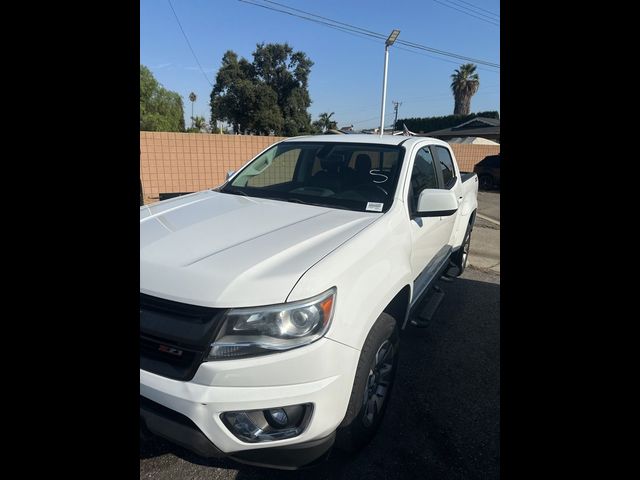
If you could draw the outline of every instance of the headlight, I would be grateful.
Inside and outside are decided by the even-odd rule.
[[[309,344],[321,338],[327,331],[333,316],[336,296],[336,287],[308,300],[266,307],[232,309],[227,313],[222,327],[211,347],[207,360],[232,359],[265,354],[287,350]]]

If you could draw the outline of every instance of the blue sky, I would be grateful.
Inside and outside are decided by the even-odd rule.
[[[213,83],[224,52],[232,50],[250,60],[257,43],[288,43],[296,50],[303,50],[315,63],[311,70],[309,91],[313,102],[309,110],[314,121],[320,112],[332,112],[340,127],[353,124],[358,129],[378,126],[379,122],[385,42],[352,35],[314,23],[233,0],[172,0],[173,6],[208,79]],[[394,28],[401,29],[400,39],[494,63],[500,64],[499,27],[464,14],[442,4],[464,7],[471,5],[499,14],[499,0],[417,0],[413,1],[345,0],[304,1],[299,0],[276,0],[280,3],[387,35]],[[191,104],[188,99],[189,92],[194,91],[198,97],[193,112],[210,120],[209,98],[212,88],[198,66],[180,30],[167,0],[140,0],[140,62],[150,68],[157,80],[166,88],[180,93],[184,99],[186,124],[190,124]],[[393,100],[403,101],[399,111],[399,118],[447,115],[453,113],[453,99],[450,89],[450,75],[463,61],[424,52],[418,54],[394,48],[390,50],[386,112],[386,125],[392,124]],[[471,104],[471,111],[500,110],[500,69],[479,65],[480,87]]]

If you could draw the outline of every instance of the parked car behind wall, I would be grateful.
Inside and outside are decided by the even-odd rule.
[[[479,182],[479,187],[484,190],[488,190],[500,188],[500,154],[487,156],[474,167],[474,173],[478,174]]]

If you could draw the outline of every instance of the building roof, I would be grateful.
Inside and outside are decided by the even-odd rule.
[[[447,139],[447,143],[451,144],[453,143],[464,144],[487,145],[500,145],[496,142],[482,137],[453,137]]]
[[[477,126],[485,126],[483,125],[492,126],[500,126],[500,120],[492,118],[484,117],[475,117],[453,128],[460,128],[464,126],[475,126],[477,123]]]
[[[454,127],[443,129],[422,134],[419,136],[448,137],[458,137],[477,136],[481,137],[485,136],[495,136],[499,137],[500,133],[500,120],[491,118],[481,117],[476,117]]]

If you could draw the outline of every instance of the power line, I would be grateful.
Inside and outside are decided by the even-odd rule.
[[[445,2],[456,6],[462,9],[475,15],[478,15],[494,22],[499,22],[499,17],[493,16],[491,16],[495,14],[488,15],[484,13],[476,11],[462,4],[458,3],[458,1],[456,0],[442,0]]]
[[[409,47],[434,53],[472,62],[473,63],[480,64],[496,68],[500,68],[500,65],[493,63],[464,56],[436,49],[419,44],[402,40],[398,40],[395,42]]]
[[[460,8],[458,8],[450,4],[443,2],[439,0],[433,0],[433,1],[442,5],[446,7],[460,12],[464,14],[475,18],[495,26],[499,26],[499,23],[496,23],[493,19],[489,20],[485,15],[485,18],[481,17],[482,14],[474,14]]]
[[[321,21],[311,18],[304,17],[287,11],[273,8],[255,2],[244,0],[238,0],[241,2],[249,4],[269,10],[275,11],[306,20],[333,28],[347,34],[370,41],[377,42],[376,40],[383,39],[382,35],[378,36],[369,34],[355,30]]]
[[[490,11],[474,5],[470,3],[463,0],[456,0],[457,2],[465,4],[475,9],[480,10],[494,16],[499,18],[500,17],[499,14],[496,14]]]
[[[313,17],[319,18],[345,27],[353,31],[359,31],[365,35],[384,40],[386,40],[387,35],[379,33],[360,27],[328,18],[320,15],[311,13],[270,0],[261,0],[267,3],[273,4]],[[419,44],[398,39],[396,42],[413,48],[424,50],[446,56],[450,56],[461,59],[499,68],[499,65],[441,50]],[[268,9],[277,11],[308,20],[324,24],[328,26],[340,29],[340,27],[315,20],[310,18],[297,15],[278,9],[272,8],[262,5],[244,0],[238,0],[246,3],[250,3]]]
[[[386,40],[387,35],[379,33],[353,25],[335,20],[295,8],[270,0],[264,0],[262,1],[277,5],[302,13],[307,16],[302,16],[279,9],[244,0],[239,1],[252,4],[267,9],[276,11],[307,20],[323,24],[330,27],[340,29],[346,28],[350,30],[382,40]],[[445,56],[449,56],[463,60],[495,67],[500,68],[498,64],[488,62],[437,49],[423,45],[398,39],[396,42],[414,48],[428,51]],[[322,21],[307,17],[316,17],[345,27],[340,27]]]
[[[378,114],[378,116],[355,122],[351,122],[352,125],[355,125],[367,122],[374,120],[379,120],[380,116]],[[394,114],[394,112],[390,112],[385,115],[385,120],[388,116],[389,117]]]
[[[269,0],[263,0],[263,1],[281,6],[302,13],[307,16],[301,15],[288,11],[246,0],[238,0],[238,1],[303,19],[324,25],[338,30],[347,31],[374,38],[380,40],[386,40],[387,35],[379,33],[349,24],[311,13]],[[431,52],[439,55],[446,56],[472,62],[477,64],[486,65],[491,67],[500,68],[499,64],[494,63],[461,55],[455,53],[437,49],[420,44],[406,41],[398,39],[396,42],[412,48]]]
[[[341,25],[352,28],[356,28],[371,35],[378,37],[382,37],[386,40],[387,36],[380,34],[376,32],[359,27],[354,26],[346,23],[334,20],[317,14],[313,14],[293,7],[270,0],[261,0],[267,3],[278,5],[285,8],[318,18],[332,22],[336,24]]]
[[[397,45],[398,41],[397,40],[393,47],[403,51],[418,55],[420,55],[431,58],[457,65],[457,66],[461,65],[459,61],[454,61],[442,58],[436,57],[432,55],[425,53],[420,52],[401,47]],[[477,67],[478,70],[495,73],[499,73],[499,71],[493,69],[481,67]]]
[[[338,22],[328,19],[338,25],[331,24],[324,21],[311,18],[276,8],[246,0],[238,0],[238,1],[260,7],[269,10],[275,11],[306,20],[325,25],[342,31],[355,33],[360,35],[364,35],[378,39],[386,39],[387,37],[378,33],[368,31],[368,30],[350,26],[341,22]],[[304,13],[313,17],[317,17],[323,19],[327,18],[321,16],[305,12],[301,10],[274,2],[269,2],[297,11]],[[341,25],[346,25],[346,27],[338,26]],[[266,2],[270,0],[262,0]]]
[[[205,73],[203,68],[200,63],[193,49],[177,15],[171,2],[171,0],[167,0],[175,18],[182,33],[191,51],[191,52],[203,75],[212,88],[213,85]]]

